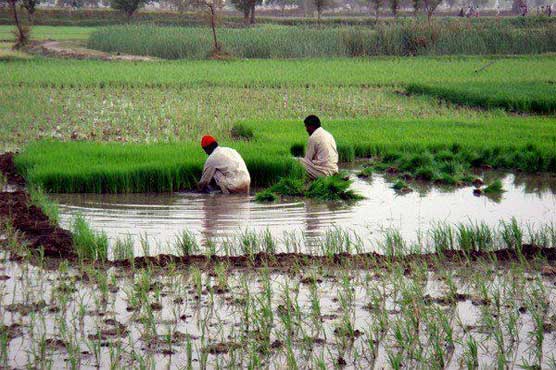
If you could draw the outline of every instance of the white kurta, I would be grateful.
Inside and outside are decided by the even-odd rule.
[[[332,135],[321,127],[317,128],[309,138],[306,151],[305,157],[300,159],[301,164],[304,166],[311,178],[315,178],[325,176],[329,176],[338,173],[338,156],[336,143]]]
[[[218,146],[209,156],[205,163],[202,176],[199,182],[199,187],[205,187],[214,179],[216,183],[225,194],[232,193],[248,193],[250,185],[250,176],[245,163],[240,154],[235,150],[230,148]]]

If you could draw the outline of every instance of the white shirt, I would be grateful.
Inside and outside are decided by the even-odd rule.
[[[311,162],[315,168],[327,175],[331,175],[338,172],[338,156],[336,143],[332,135],[321,127],[320,127],[314,131],[309,138],[305,156],[305,160]]]
[[[213,178],[224,193],[231,192],[237,189],[248,188],[250,184],[250,176],[245,163],[240,154],[235,149],[218,146],[209,156],[205,163],[202,176],[199,182],[199,187],[204,187],[210,183]]]

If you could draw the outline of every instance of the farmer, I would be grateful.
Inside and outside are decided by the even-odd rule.
[[[248,193],[250,186],[250,176],[244,160],[236,150],[225,147],[220,147],[213,136],[202,136],[201,145],[208,157],[205,163],[201,179],[198,184],[199,191],[206,191],[210,189],[212,179],[224,194],[237,193]]]
[[[333,175],[338,172],[338,155],[335,141],[332,135],[321,127],[320,119],[316,115],[311,115],[305,118],[304,122],[306,130],[309,136],[306,153],[304,158],[300,158],[300,162],[304,167],[311,178],[314,178]]]

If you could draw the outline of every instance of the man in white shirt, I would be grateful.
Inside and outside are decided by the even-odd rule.
[[[305,157],[299,159],[302,164],[311,178],[330,176],[338,173],[338,154],[335,140],[332,135],[321,127],[320,119],[316,115],[311,115],[305,118],[304,123],[309,137]]]
[[[241,156],[236,150],[225,147],[220,147],[216,141],[212,136],[204,136],[201,141],[201,145],[208,157],[205,163],[202,176],[198,184],[199,191],[204,191],[208,189],[211,181],[214,181],[224,194],[237,193],[249,193],[250,183],[250,176],[245,163]]]

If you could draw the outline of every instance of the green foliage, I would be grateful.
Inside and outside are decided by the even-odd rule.
[[[145,5],[150,0],[111,0],[111,7],[116,10],[118,10],[124,13],[130,18],[137,10]]]
[[[176,236],[176,246],[179,253],[183,256],[188,256],[199,252],[200,250],[196,237],[188,230],[184,230],[180,235]]]
[[[477,82],[434,84],[412,83],[408,85],[407,92],[411,94],[423,94],[433,96],[458,104],[481,107],[489,109],[496,108],[502,108],[512,111],[538,113],[556,113],[556,84],[549,81],[540,81],[538,82],[526,82],[518,84],[508,83],[489,83]]]
[[[401,190],[408,188],[408,184],[403,180],[399,179],[392,185],[392,189],[400,191]]]
[[[96,260],[106,260],[108,251],[108,240],[107,235],[103,232],[97,232],[92,230],[82,215],[77,215],[73,221],[71,229],[75,248],[79,257],[82,258]]]
[[[249,140],[253,139],[254,136],[253,129],[243,124],[237,124],[232,127],[230,134],[233,139],[240,140]]]
[[[257,192],[256,195],[255,200],[258,202],[273,202],[278,201],[279,197],[269,189],[267,189],[260,192]]]
[[[484,189],[483,192],[487,194],[501,194],[503,191],[504,193],[503,185],[501,181],[502,180],[496,179],[498,180],[495,180]]]
[[[552,52],[556,51],[556,46],[552,41],[556,36],[556,24],[549,24],[541,28],[517,28],[510,25],[501,26],[495,23],[486,23],[471,27],[465,22],[437,22],[433,27],[418,21],[401,21],[397,23],[376,25],[375,29],[359,27],[300,28],[296,27],[264,26],[247,29],[227,28],[220,30],[219,37],[227,53],[240,58],[290,58],[393,55],[399,56],[416,55],[429,55],[526,54]],[[211,50],[210,32],[201,28],[160,27],[151,25],[128,25],[99,28],[92,34],[88,44],[90,48],[110,52],[121,52],[130,54],[155,56],[167,59],[202,59],[207,57]]]
[[[302,196],[305,191],[304,186],[304,182],[303,178],[283,177],[275,184],[268,189],[272,192],[284,196]]]
[[[344,179],[342,175],[335,175],[333,176],[321,177],[311,182],[305,194],[306,197],[325,201],[336,201],[340,200],[347,201],[364,199],[363,197],[353,191],[354,190],[349,189],[352,181]]]

